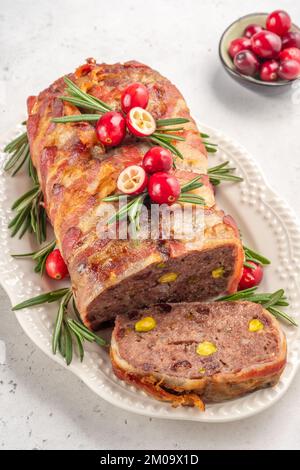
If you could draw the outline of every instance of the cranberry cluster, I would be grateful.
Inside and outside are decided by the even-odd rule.
[[[170,151],[156,145],[146,152],[141,165],[131,165],[125,168],[120,174],[117,181],[117,188],[123,193],[131,196],[141,194],[147,188],[148,193],[152,201],[159,204],[166,204],[171,205],[177,200],[180,195],[181,189],[178,179],[170,173],[173,163],[173,158]]]
[[[300,33],[291,31],[290,30],[292,24],[291,19],[288,13],[282,10],[277,10],[268,15],[266,22],[265,28],[257,24],[249,24],[244,31],[243,37],[232,40],[228,50],[236,68],[240,73],[250,76],[258,76],[262,81],[273,82],[280,79],[285,80],[292,80],[300,77]]]
[[[138,137],[149,137],[156,129],[156,123],[153,117],[145,108],[147,107],[149,99],[149,93],[146,87],[140,83],[131,83],[123,92],[121,96],[121,107],[123,112],[113,111],[106,112],[97,122],[96,127],[96,132],[98,140],[106,147],[113,147],[119,145],[125,137],[127,128],[134,135]]]

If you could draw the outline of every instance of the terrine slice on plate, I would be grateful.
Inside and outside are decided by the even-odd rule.
[[[142,389],[157,399],[170,402],[174,405],[195,405],[204,410],[204,402],[218,402],[242,396],[258,389],[275,385],[278,381],[286,362],[286,339],[276,319],[260,305],[249,302],[229,302],[162,304],[117,317],[111,343],[111,357],[114,371],[117,377]]]

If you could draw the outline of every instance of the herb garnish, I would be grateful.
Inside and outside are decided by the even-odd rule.
[[[29,258],[30,258],[36,262],[36,265],[34,270],[37,274],[38,273],[44,274],[45,268],[46,260],[48,256],[54,249],[56,245],[56,241],[54,240],[45,245],[45,246],[34,252],[22,254],[12,254],[11,256],[16,259]]]
[[[60,301],[52,337],[52,350],[53,354],[56,354],[58,349],[68,366],[71,362],[73,357],[74,341],[76,341],[79,358],[82,361],[84,357],[84,341],[94,342],[101,346],[106,346],[106,341],[84,326],[80,320],[76,320],[70,317],[70,313],[74,313],[78,316],[78,313],[73,295],[72,290],[68,288],[64,288],[42,294],[27,300],[13,307],[12,310],[15,311],[34,306],[40,305],[46,303],[51,303],[56,301]],[[72,299],[73,312],[69,308]]]
[[[203,140],[202,141],[205,146],[206,149],[208,153],[216,153],[218,149],[217,150],[218,145],[208,141],[206,140],[211,138],[210,137],[208,134],[200,132],[200,135]]]
[[[51,122],[62,123],[86,121],[98,121],[104,113],[112,109],[110,106],[97,98],[83,91],[73,82],[68,77],[64,77],[64,80],[67,86],[66,90],[68,95],[60,96],[61,100],[68,102],[84,110],[95,111],[98,113],[88,114],[70,115],[61,117],[53,118]],[[147,138],[143,137],[143,140],[148,140],[155,145],[159,145],[171,151],[175,155],[182,159],[184,158],[181,153],[170,141],[184,141],[185,138],[176,134],[170,134],[170,131],[175,132],[181,132],[184,128],[179,128],[165,129],[165,127],[187,123],[190,120],[183,118],[172,118],[168,119],[160,119],[156,121],[157,130]]]
[[[12,171],[11,176],[15,176],[27,161],[28,163],[28,173],[33,182],[33,187],[16,200],[12,206],[12,210],[16,211],[16,215],[11,221],[8,226],[11,230],[11,236],[13,237],[18,234],[21,239],[27,231],[34,233],[39,244],[46,240],[47,221],[46,212],[43,205],[44,198],[38,180],[37,173],[32,163],[29,148],[28,137],[26,131],[8,144],[4,149],[10,156],[3,169],[8,172]]]
[[[11,176],[15,176],[25,163],[30,161],[30,155],[28,139],[27,132],[24,132],[14,139],[4,148],[4,152],[8,153],[10,156],[3,169],[8,172],[12,171]]]
[[[215,186],[219,185],[222,181],[242,182],[243,178],[240,177],[233,174],[232,174],[236,169],[237,168],[227,166],[231,162],[227,161],[216,166],[215,166],[208,169],[208,175],[211,183]]]
[[[271,264],[271,261],[262,255],[249,248],[244,245],[243,247],[244,251],[245,259],[244,266],[254,269],[254,266],[249,262],[253,262],[257,264],[263,265],[267,265]]]
[[[35,184],[33,188],[28,191],[16,200],[12,206],[12,210],[16,211],[16,214],[7,227],[11,229],[11,236],[13,237],[18,233],[21,239],[27,231],[34,233],[39,244],[46,240],[47,220],[46,212],[43,205],[43,194],[39,185]]]

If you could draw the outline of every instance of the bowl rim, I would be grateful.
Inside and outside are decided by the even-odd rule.
[[[289,85],[300,80],[300,77],[295,79],[289,80],[282,80],[274,82],[265,82],[256,78],[242,74],[233,68],[229,67],[225,61],[222,51],[222,47],[226,33],[239,21],[249,17],[260,16],[268,16],[269,13],[263,12],[259,12],[255,13],[251,13],[240,17],[231,23],[223,32],[219,41],[218,51],[219,57],[223,66],[228,73],[232,75],[241,80],[244,80],[250,83],[261,86],[266,86],[273,87],[284,86]],[[300,32],[300,27],[292,23],[292,26]]]

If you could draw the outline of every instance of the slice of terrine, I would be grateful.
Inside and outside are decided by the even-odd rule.
[[[121,315],[117,317],[111,344],[111,357],[114,371],[117,377],[142,389],[157,399],[171,402],[174,406],[181,405],[196,405],[203,411],[205,402],[217,402],[241,396],[258,389],[275,385],[278,381],[286,362],[286,339],[276,319],[260,305],[249,302],[223,302],[201,303],[160,304],[150,308],[136,311],[129,315]]]

